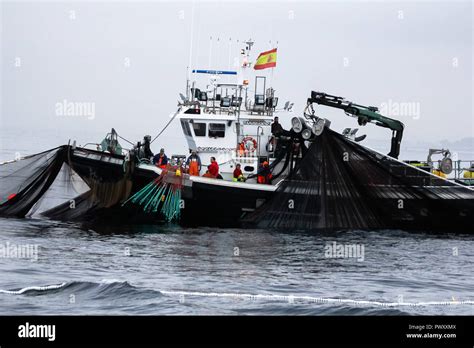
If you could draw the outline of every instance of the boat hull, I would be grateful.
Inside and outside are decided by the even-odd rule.
[[[180,224],[188,226],[241,226],[241,219],[246,214],[256,209],[259,204],[270,198],[272,190],[259,188],[257,184],[251,184],[227,182],[221,180],[195,177],[194,180],[186,174],[182,189],[183,206],[181,210]],[[70,165],[74,170],[90,187],[94,185],[103,185],[120,182],[124,177],[125,157],[86,149],[78,149],[72,151],[70,158]],[[141,207],[131,204],[122,205],[123,200],[113,206],[95,210],[93,215],[86,218],[100,219],[113,217],[113,221],[128,222],[161,222],[160,215],[144,213]],[[131,194],[135,193],[159,176],[160,171],[157,167],[139,165],[134,167],[128,178],[132,183]]]

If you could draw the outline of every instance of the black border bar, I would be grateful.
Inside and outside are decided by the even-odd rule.
[[[262,345],[275,344],[293,346],[305,344],[316,345],[384,345],[435,346],[440,345],[474,347],[474,316],[394,316],[390,317],[370,316],[331,316],[293,317],[271,316],[267,317],[253,316],[201,316],[197,317],[181,316],[0,316],[0,348],[7,348],[17,346],[55,346],[74,345],[78,346],[105,345],[127,345],[131,346],[156,345],[171,345],[182,344],[195,346],[200,344],[225,346],[233,344],[246,345],[253,344]],[[55,325],[55,341],[51,342],[46,338],[18,338],[19,326],[28,323],[32,325]],[[434,338],[432,334],[454,334],[456,338]],[[408,338],[407,334],[428,334],[419,338]]]

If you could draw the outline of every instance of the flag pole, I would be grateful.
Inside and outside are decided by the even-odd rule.
[[[276,41],[276,45],[275,49],[276,47],[277,56],[278,58],[278,43],[280,42]],[[274,82],[273,79],[273,72],[274,68],[272,68],[272,84]]]
[[[274,67],[272,67],[271,70],[272,70],[271,73],[271,78],[272,94],[271,96],[273,99],[274,95],[274,85],[273,87],[274,81]],[[278,51],[278,41],[276,41],[276,46],[275,46],[277,53]]]
[[[210,36],[209,54],[209,60],[208,65],[209,69],[212,69],[211,63],[212,51],[212,36]]]
[[[273,81],[274,77],[274,69],[272,66],[271,71],[271,80],[272,94],[272,98],[273,96],[273,85],[274,79]]]
[[[194,14],[195,6],[195,2],[194,0],[192,4],[191,17],[191,21],[190,40],[189,56],[188,73],[188,79],[190,79],[190,71],[192,63],[193,49],[193,43],[194,23]]]
[[[189,99],[189,92],[188,90],[191,77],[192,56],[193,54],[193,41],[194,23],[194,19],[195,1],[193,0],[192,6],[191,17],[191,23],[190,38],[189,59],[189,63],[187,68],[187,72],[186,93],[186,98]]]

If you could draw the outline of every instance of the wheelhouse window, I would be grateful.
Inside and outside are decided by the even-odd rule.
[[[193,128],[194,130],[195,136],[205,136],[206,134],[206,123],[198,123],[194,122],[193,124]]]
[[[183,131],[186,136],[192,136],[190,127],[188,121],[184,120],[181,120],[181,123]]]
[[[211,137],[225,137],[225,124],[217,123],[210,123],[209,126],[208,136]]]

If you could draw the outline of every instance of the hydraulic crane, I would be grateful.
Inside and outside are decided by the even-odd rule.
[[[378,108],[373,106],[364,106],[350,102],[341,97],[330,95],[325,93],[312,91],[311,96],[308,100],[308,106],[314,103],[331,107],[341,109],[349,116],[357,118],[359,126],[364,126],[368,123],[372,123],[378,126],[391,129],[392,130],[391,147],[390,151],[387,155],[398,159],[400,151],[400,146],[403,134],[404,126],[402,122],[384,116],[378,113]]]

